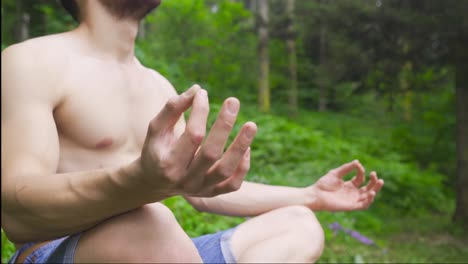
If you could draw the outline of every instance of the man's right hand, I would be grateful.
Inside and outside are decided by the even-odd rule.
[[[166,192],[171,195],[186,195],[196,197],[209,197],[238,190],[250,166],[250,147],[257,130],[255,123],[249,122],[244,125],[225,153],[224,148],[239,112],[240,104],[236,98],[228,98],[224,103],[220,113],[211,130],[205,138],[209,107],[208,96],[206,91],[195,85],[184,93],[169,100],[161,111],[150,123],[139,164],[145,182],[149,183],[149,187],[155,190]],[[176,124],[183,114],[192,105],[192,110],[184,131],[181,136],[177,136],[174,130]]]

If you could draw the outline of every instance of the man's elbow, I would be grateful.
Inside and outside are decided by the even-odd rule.
[[[17,221],[15,221],[13,217],[7,213],[5,213],[2,208],[1,218],[2,226],[3,230],[8,239],[12,242],[18,244],[30,242],[32,241],[32,238],[27,237],[29,236],[24,232],[24,230]]]
[[[21,210],[15,193],[2,190],[2,196],[1,203],[2,207],[1,212],[1,216],[2,228],[9,240],[15,243],[25,243],[33,241],[37,241],[41,240],[41,235],[37,232],[40,230],[34,230],[20,219],[30,219],[30,215],[25,215]]]

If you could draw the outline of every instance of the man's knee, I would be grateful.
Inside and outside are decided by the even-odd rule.
[[[147,232],[147,228],[152,226],[156,224],[164,224],[168,228],[178,228],[179,226],[175,217],[170,209],[164,205],[160,203],[155,203],[151,204],[147,204],[131,212],[132,215],[128,215],[136,220],[135,225],[141,228],[143,232]]]
[[[89,231],[84,233],[77,249],[78,260],[89,262],[169,262],[188,262],[201,261],[198,253],[191,239],[186,235],[169,209],[160,203],[147,205],[124,214],[115,217],[97,226]]]
[[[281,208],[288,217],[289,221],[288,220],[290,232],[296,236],[298,245],[302,248],[303,247],[304,252],[308,253],[306,257],[312,262],[315,262],[321,255],[323,251],[325,242],[325,238],[323,229],[321,225],[313,212],[309,208],[302,206],[291,206],[289,207]]]

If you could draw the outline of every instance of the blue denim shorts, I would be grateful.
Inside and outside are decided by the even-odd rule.
[[[192,239],[204,263],[237,263],[231,249],[230,240],[236,228],[228,229],[228,230],[206,235]],[[35,250],[27,257],[24,263],[74,263],[74,254],[81,234],[78,234],[54,240]],[[8,263],[14,263],[20,254],[35,244],[36,243],[28,243],[21,247],[15,254]]]

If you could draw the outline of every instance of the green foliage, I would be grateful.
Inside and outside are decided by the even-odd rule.
[[[76,24],[73,20],[59,5],[59,1],[40,1],[28,0],[18,1],[2,0],[2,44],[10,45],[19,41],[18,37],[16,33],[20,19],[24,13],[27,13],[29,17],[29,27],[28,29],[30,38],[41,36],[48,34],[57,33],[72,29]]]
[[[13,255],[15,251],[15,246],[9,241],[4,233],[3,229],[1,229],[1,259],[2,263],[7,263],[8,261]]]
[[[420,122],[403,122],[398,125],[394,131],[392,138],[396,149],[405,154],[405,159],[417,161],[420,166],[425,167],[432,167],[447,175],[455,175],[455,156],[446,153],[455,153],[455,144],[454,140],[456,123],[455,116],[455,101],[453,89],[448,88],[435,93],[419,93],[420,104],[416,106],[420,109],[414,114],[419,116],[415,117]],[[433,94],[438,94],[437,98]],[[453,177],[448,178],[453,180]]]
[[[355,118],[351,121],[349,116],[325,115],[304,112],[303,125],[278,117],[270,115],[256,115],[255,121],[259,127],[259,131],[252,147],[252,159],[254,163],[251,170],[251,177],[266,178],[267,183],[276,184],[284,184],[296,186],[305,186],[312,183],[320,176],[326,173],[329,169],[354,159],[360,159],[369,170],[375,170],[386,180],[386,186],[382,195],[377,199],[382,199],[384,204],[396,207],[403,211],[412,211],[415,207],[427,209],[443,210],[447,200],[443,183],[444,177],[432,168],[421,169],[415,163],[406,161],[403,155],[394,150],[393,143],[386,141],[385,138],[390,139],[392,135],[391,131],[376,130],[377,126],[385,127],[378,123],[373,123],[369,126],[364,124],[371,121]],[[241,115],[238,122],[244,122],[248,120],[245,115]]]
[[[182,227],[187,232],[189,236],[194,237],[201,236],[201,235],[213,233],[231,228],[238,225],[245,220],[242,218],[228,217],[216,215],[205,213],[201,213],[192,208],[190,204],[180,196],[176,196],[178,197],[173,197],[164,201],[164,204],[170,208],[178,220],[179,223]]]
[[[207,6],[203,0],[185,1],[169,1],[164,3],[159,10],[147,18],[148,30],[156,33],[148,35],[138,42],[137,55],[145,64],[162,72],[174,85],[178,91],[183,91],[196,82],[208,90],[212,98],[222,98],[230,96],[234,93],[243,99],[249,101],[256,100],[250,95],[255,91],[256,71],[255,49],[256,43],[255,35],[250,31],[251,14],[239,3],[227,0],[217,1],[216,5]],[[152,20],[158,23],[150,24]],[[238,52],[240,48],[243,52]]]
[[[170,80],[180,93],[196,82],[209,91],[212,111],[210,125],[215,120],[222,99],[234,95],[242,100],[242,112],[234,131],[238,131],[241,123],[251,120],[258,124],[260,130],[252,147],[252,167],[247,180],[277,185],[308,186],[330,169],[354,159],[360,159],[369,171],[376,170],[385,181],[385,186],[372,209],[364,212],[317,214],[326,231],[327,245],[321,262],[399,262],[458,261],[468,259],[466,245],[454,240],[448,216],[453,207],[453,193],[451,189],[455,173],[455,99],[453,70],[447,65],[452,43],[458,39],[456,33],[463,29],[463,1],[297,1],[297,42],[300,113],[299,118],[293,121],[285,117],[289,84],[286,48],[281,30],[284,26],[282,1],[273,0],[270,50],[273,115],[260,115],[255,107],[257,90],[258,61],[256,52],[255,15],[239,1],[225,0],[178,0],[164,2],[158,10],[145,19],[146,36],[138,39],[135,53],[144,65],[155,69]],[[30,37],[60,32],[73,28],[76,24],[54,1],[2,0],[2,49],[18,41],[16,34],[19,20],[24,11],[31,15]],[[197,212],[180,196],[163,201],[173,211],[182,227],[192,236],[207,234],[235,226],[246,219],[217,216]],[[362,233],[376,240],[378,248],[370,248],[343,234],[335,234],[326,227],[335,222]],[[319,113],[309,111],[318,107],[320,84],[325,85],[329,107],[335,112]],[[14,247],[6,238],[2,229],[2,263],[14,253]],[[320,59],[321,26],[325,31],[325,60]]]

